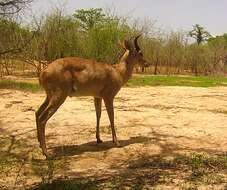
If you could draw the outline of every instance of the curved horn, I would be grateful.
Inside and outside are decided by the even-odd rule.
[[[135,47],[137,52],[141,51],[141,50],[138,44],[138,41],[139,37],[143,34],[139,34],[139,35],[135,37],[134,42]]]

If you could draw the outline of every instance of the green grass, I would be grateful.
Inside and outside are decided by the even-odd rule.
[[[175,158],[175,162],[179,165],[184,166],[184,168],[189,169],[190,173],[190,174],[187,178],[188,181],[194,182],[198,182],[204,184],[220,184],[224,182],[223,173],[226,173],[227,165],[227,156],[225,155],[212,155],[195,153],[188,156],[184,155],[185,156],[179,156]]]
[[[223,86],[227,86],[227,77],[213,77],[197,76],[199,77],[191,76],[165,76],[157,75],[159,76],[149,75],[136,75],[131,79],[130,79],[126,86],[128,87],[149,86],[180,86],[201,87],[210,87]],[[29,91],[34,92],[40,91],[41,89],[40,85],[37,83],[21,82],[10,80],[1,80],[0,83],[0,89],[13,89]]]
[[[49,184],[45,184],[39,185],[39,186],[29,190],[98,190],[97,185],[91,182],[88,182],[84,183],[77,181],[73,181],[68,180],[64,181],[59,181],[57,180]]]
[[[44,183],[38,184],[34,187],[28,190],[76,190],[80,190],[87,189],[85,190],[108,189],[146,189],[146,187],[154,187],[154,190],[156,185],[165,185],[172,184],[177,178],[179,181],[179,177],[175,174],[183,174],[181,179],[185,185],[191,185],[191,188],[186,189],[194,189],[193,187],[199,186],[218,185],[225,185],[225,179],[224,174],[226,173],[227,159],[227,155],[212,155],[205,153],[190,153],[192,154],[175,155],[172,159],[160,156],[160,157],[151,156],[145,155],[145,157],[141,157],[137,160],[129,161],[128,163],[128,167],[126,170],[122,170],[116,175],[106,175],[103,179],[103,176],[101,177],[94,176],[86,178],[66,180],[64,179],[57,179],[49,183]]]
[[[40,91],[41,89],[40,85],[36,83],[22,82],[15,81],[11,80],[1,80],[0,83],[0,89],[11,89],[22,90],[34,92]]]
[[[191,76],[164,76],[144,75],[136,75],[128,82],[127,86],[131,87],[138,86],[182,86],[201,87],[208,87],[223,86],[227,86],[227,78],[225,77],[213,77],[197,76],[199,77]]]

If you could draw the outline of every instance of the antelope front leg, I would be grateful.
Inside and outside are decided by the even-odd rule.
[[[118,142],[115,130],[114,123],[114,112],[113,103],[113,99],[112,99],[106,98],[108,99],[104,99],[105,104],[107,111],[110,122],[110,124],[112,132],[112,139],[116,146],[120,146],[120,143]]]
[[[100,98],[94,98],[94,102],[96,111],[96,122],[97,120],[96,129],[96,135],[97,143],[102,143],[102,140],[100,138],[100,123],[101,113],[102,99]]]

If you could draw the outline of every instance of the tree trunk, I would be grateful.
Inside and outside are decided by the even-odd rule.
[[[158,68],[158,64],[159,60],[158,57],[155,62],[155,64],[154,75],[157,75]]]

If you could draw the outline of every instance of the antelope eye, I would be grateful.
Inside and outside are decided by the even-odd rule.
[[[139,55],[143,56],[143,54],[140,50]]]
[[[139,55],[143,56],[143,54],[141,50],[139,50],[138,53]]]

